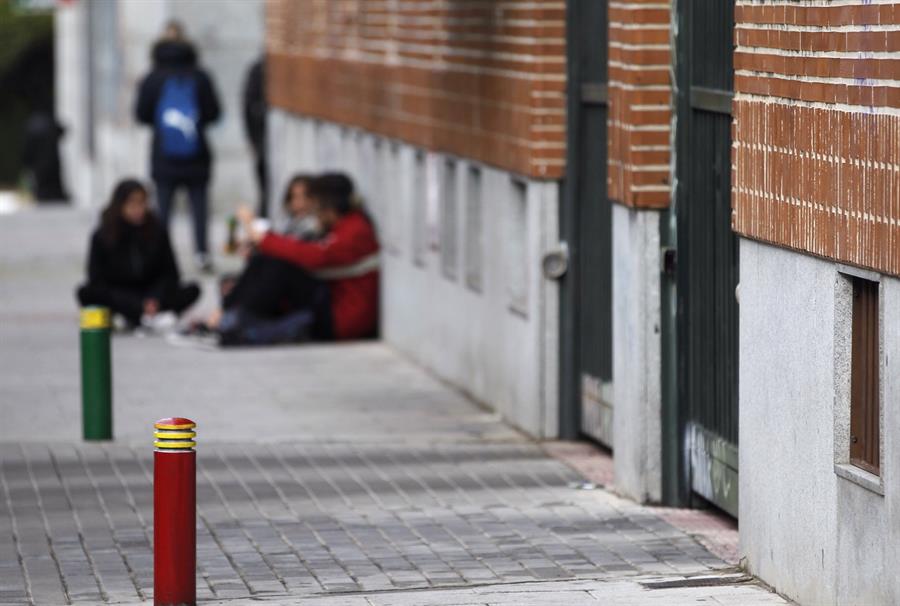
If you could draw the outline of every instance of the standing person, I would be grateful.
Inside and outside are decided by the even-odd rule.
[[[243,93],[243,106],[244,124],[247,137],[252,147],[255,161],[255,168],[259,191],[258,215],[263,218],[268,217],[268,167],[266,145],[266,119],[268,108],[265,92],[265,66],[264,59],[260,58],[253,63],[247,73]]]
[[[77,298],[82,306],[101,305],[109,307],[113,313],[123,316],[130,326],[154,326],[160,312],[170,311],[180,314],[197,300],[201,292],[196,284],[182,284],[177,264],[166,231],[148,207],[147,190],[139,181],[127,179],[116,184],[109,203],[101,215],[100,225],[91,236],[87,267],[87,283],[77,289]]]
[[[23,154],[23,163],[26,168],[34,197],[38,202],[59,201],[67,201],[69,197],[62,184],[61,165],[59,151],[59,143],[66,131],[57,121],[51,112],[37,111],[28,118],[25,127],[25,140]]]
[[[151,174],[155,183],[160,217],[164,225],[168,227],[172,210],[172,201],[178,188],[186,188],[190,201],[193,220],[195,249],[198,266],[204,271],[210,271],[212,267],[207,238],[208,208],[207,190],[211,172],[211,154],[205,135],[205,128],[220,117],[220,103],[209,75],[197,66],[197,56],[193,45],[185,39],[180,24],[173,22],[167,26],[165,36],[153,47],[153,69],[140,83],[136,105],[136,117],[140,122],[153,127]]]

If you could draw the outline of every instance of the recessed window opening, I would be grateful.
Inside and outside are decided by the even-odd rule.
[[[394,254],[402,253],[404,236],[403,231],[403,218],[404,214],[402,206],[403,202],[402,189],[392,176],[402,172],[400,146],[396,141],[391,141],[388,152],[388,157],[384,168],[385,172],[382,176],[382,186],[380,192],[382,198],[380,202],[388,223],[388,250]]]
[[[482,191],[482,176],[481,169],[476,166],[469,166],[468,173],[465,207],[465,277],[467,286],[474,291],[480,292],[482,288],[483,242]]]
[[[368,166],[363,167],[363,173],[369,177],[370,188],[368,197],[364,200],[366,207],[375,223],[386,249],[391,249],[391,238],[389,233],[384,232],[389,223],[386,192],[387,188],[386,177],[387,166],[385,141],[380,137],[374,137],[372,150],[373,162]]]
[[[879,373],[880,358],[879,337],[880,333],[879,318],[879,283],[853,276],[851,368],[851,405],[849,458],[851,464],[876,475],[880,475],[880,428]]]
[[[505,277],[510,309],[520,315],[527,316],[528,310],[528,269],[527,208],[527,187],[524,182],[517,180],[512,180],[511,197],[508,207],[506,245],[506,268]]]
[[[440,245],[441,263],[444,275],[448,278],[455,279],[457,272],[457,258],[458,254],[457,235],[457,165],[454,159],[445,159],[444,165],[441,199],[440,234]]]
[[[412,253],[414,264],[424,268],[427,243],[427,206],[428,202],[426,158],[424,152],[418,151],[415,156],[414,169],[412,173],[413,182],[411,206],[412,226]]]

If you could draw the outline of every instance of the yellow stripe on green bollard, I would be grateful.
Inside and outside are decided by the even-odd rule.
[[[80,338],[82,393],[82,416],[83,438],[87,440],[112,440],[112,385],[110,327],[110,311],[103,307],[86,307],[81,310],[80,319]]]

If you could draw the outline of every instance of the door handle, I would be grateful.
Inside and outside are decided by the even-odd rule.
[[[557,280],[561,279],[566,273],[568,269],[569,259],[569,251],[567,242],[561,241],[557,247],[545,253],[542,258],[542,269],[544,277],[548,279]]]

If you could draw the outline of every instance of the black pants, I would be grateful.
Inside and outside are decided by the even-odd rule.
[[[313,336],[317,339],[330,340],[333,336],[333,325],[330,307],[330,292],[326,283],[314,277],[298,265],[279,259],[263,255],[257,254],[250,258],[246,267],[229,293],[223,299],[223,309],[238,309],[258,319],[274,319],[289,313],[304,310],[310,310],[314,316]]]
[[[255,150],[255,169],[259,194],[260,195],[257,215],[264,218],[268,217],[268,198],[269,194],[268,177],[268,169],[267,156],[264,150]]]
[[[146,289],[121,287],[87,283],[77,289],[77,298],[82,306],[99,305],[109,307],[112,312],[122,315],[130,324],[135,325],[139,324],[144,308],[144,301],[149,298],[157,298]],[[158,297],[160,311],[171,311],[180,314],[194,303],[200,297],[200,289],[194,282],[182,285],[174,285],[165,289]]]
[[[173,200],[177,189],[181,186],[186,186],[189,198],[193,223],[195,251],[199,253],[208,253],[208,240],[207,236],[208,224],[208,212],[207,183],[202,181],[194,182],[186,182],[163,180],[155,181],[157,200],[160,219],[167,228],[169,227]]]

